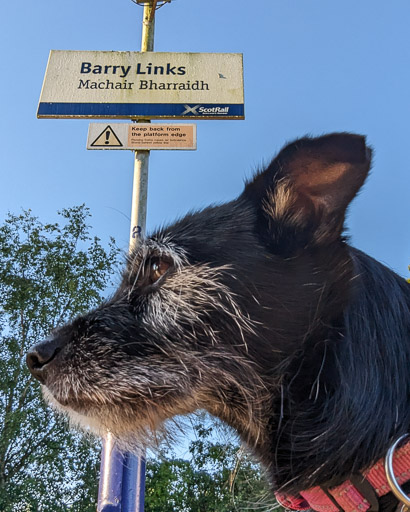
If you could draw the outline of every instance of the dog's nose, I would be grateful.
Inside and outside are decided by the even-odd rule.
[[[43,384],[45,384],[46,379],[47,365],[52,361],[63,346],[63,343],[60,337],[52,338],[51,337],[31,347],[28,352],[26,358],[26,363],[33,376]]]

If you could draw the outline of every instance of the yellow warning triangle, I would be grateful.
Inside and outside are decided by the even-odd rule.
[[[123,145],[115,133],[109,125],[108,125],[95,140],[91,143],[90,147],[107,147],[105,148],[114,147],[119,147],[123,146]]]

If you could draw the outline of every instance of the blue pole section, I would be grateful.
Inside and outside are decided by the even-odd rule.
[[[144,456],[138,457],[130,453],[123,454],[116,449],[112,436],[109,433],[104,440],[102,453],[100,475],[99,491],[97,512],[144,512],[145,470],[146,465]]]
[[[103,442],[101,461],[98,503],[97,512],[123,512],[122,505],[122,489],[123,471],[124,455],[119,452],[115,447],[111,434],[107,434]]]
[[[144,512],[145,481],[145,469],[146,465],[144,457],[137,457],[130,454],[125,454],[122,487],[122,512]]]

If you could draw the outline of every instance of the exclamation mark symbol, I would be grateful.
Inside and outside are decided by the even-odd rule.
[[[105,144],[108,145],[109,143],[110,134],[110,130],[107,129],[105,133]]]

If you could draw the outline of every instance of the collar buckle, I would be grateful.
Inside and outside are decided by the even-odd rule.
[[[385,471],[387,480],[390,487],[393,493],[398,500],[408,509],[410,508],[410,497],[404,493],[398,482],[394,473],[393,463],[394,453],[398,445],[405,439],[409,437],[409,434],[404,434],[394,442],[387,452],[385,459]],[[404,512],[403,506],[402,511]]]

